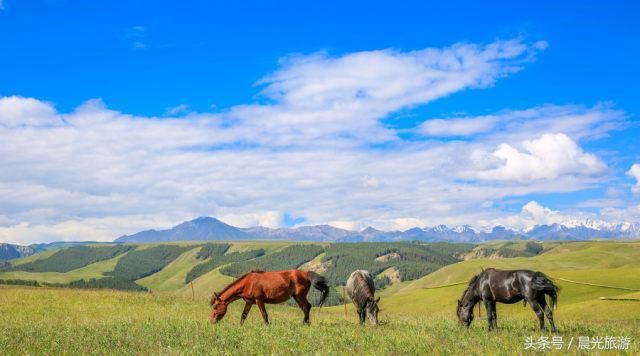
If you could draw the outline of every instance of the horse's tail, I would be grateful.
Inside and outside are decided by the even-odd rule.
[[[322,276],[314,272],[310,271],[308,273],[312,284],[314,288],[321,292],[321,297],[318,306],[322,306],[328,296],[330,289],[326,281],[325,277]]]
[[[552,303],[552,307],[555,308],[557,307],[557,296],[560,288],[556,286],[551,279],[541,272],[535,272],[532,281],[532,285],[533,289],[541,292],[545,294],[550,296]]]

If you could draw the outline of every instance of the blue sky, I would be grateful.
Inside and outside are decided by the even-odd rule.
[[[504,224],[524,228],[530,224],[589,218],[614,222],[640,219],[634,164],[640,162],[639,126],[640,73],[635,62],[639,55],[638,5],[628,1],[585,5],[581,2],[515,4],[511,2],[451,2],[432,4],[421,2],[324,2],[320,4],[247,2],[221,4],[136,1],[3,1],[0,5],[0,93],[5,141],[5,172],[0,176],[1,190],[15,192],[0,209],[0,240],[14,241],[93,238],[107,239],[148,227],[162,227],[200,215],[215,215],[235,224],[281,226],[302,223],[329,223],[342,227],[408,228],[438,223],[484,225]],[[482,62],[478,68],[444,68],[449,77],[438,84],[411,83],[411,75],[428,75],[456,58]],[[408,79],[393,84],[403,88],[380,101],[385,81],[405,75]],[[347,86],[342,79],[369,65],[372,71],[356,75]],[[417,61],[423,71],[408,74],[401,68]],[[550,147],[573,154],[558,160],[558,152],[541,152]],[[356,95],[347,103],[331,94]],[[523,171],[517,162],[528,162],[533,171]],[[493,53],[492,44],[513,55]],[[427,48],[439,50],[440,54],[423,54]],[[175,142],[174,146],[153,145],[158,142]],[[63,124],[70,132],[52,130]],[[454,165],[471,156],[474,162]],[[324,84],[328,91],[313,91]],[[182,174],[166,174],[174,168]],[[57,141],[53,136],[75,141]]]

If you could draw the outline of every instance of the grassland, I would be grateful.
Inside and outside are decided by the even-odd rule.
[[[488,333],[482,323],[476,323],[469,329],[459,326],[451,314],[436,316],[421,312],[408,315],[391,312],[391,305],[397,303],[391,296],[383,305],[381,314],[382,326],[358,326],[354,312],[349,305],[346,318],[342,306],[312,310],[312,326],[304,326],[301,322],[302,315],[299,310],[285,306],[268,306],[272,322],[270,326],[264,326],[256,309],[252,311],[244,326],[239,325],[240,303],[233,304],[224,320],[217,325],[209,325],[207,318],[209,308],[205,302],[161,294],[108,291],[12,287],[0,289],[0,350],[9,355],[28,354],[265,354],[351,354],[355,352],[369,354],[497,354],[508,355],[524,353],[524,337],[540,337],[530,314],[525,317],[513,316],[502,322],[499,331]],[[639,310],[629,310],[626,318],[609,321],[582,319],[559,319],[560,335],[565,337],[619,335],[630,336],[634,341],[628,354],[638,353],[637,339],[640,321],[630,316]]]

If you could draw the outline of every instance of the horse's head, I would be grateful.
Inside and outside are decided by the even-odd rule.
[[[212,324],[216,323],[223,318],[227,311],[227,303],[220,298],[215,292],[211,299],[210,304],[212,307],[212,311],[210,316],[210,320]]]
[[[473,305],[466,305],[458,299],[457,304],[457,315],[459,320],[461,324],[467,327],[469,327],[474,318],[473,311]]]
[[[368,313],[367,313],[370,320],[374,325],[378,325],[378,314],[379,310],[378,303],[380,299],[381,298],[374,299],[373,297],[369,297],[367,300],[366,308],[367,308]]]
[[[476,282],[478,281],[478,277],[476,274],[469,282],[467,289],[463,293],[462,300],[457,300],[457,315],[460,323],[468,327],[469,327],[474,318],[473,311],[474,306],[477,301],[475,297],[474,290],[476,286]]]

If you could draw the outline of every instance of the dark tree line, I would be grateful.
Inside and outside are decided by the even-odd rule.
[[[0,261],[0,271],[2,271],[7,270],[11,268],[11,263],[7,261]]]
[[[232,263],[220,269],[222,273],[233,277],[238,277],[252,270],[266,270],[271,271],[293,269],[297,268],[314,258],[318,255],[323,252],[323,247],[315,245],[293,245],[285,248],[277,252],[258,258],[241,262]]]
[[[185,282],[188,283],[220,266],[231,263],[249,260],[259,257],[265,254],[265,249],[258,249],[256,250],[252,250],[240,252],[234,252],[222,255],[212,256],[204,262],[193,267],[187,274]]]
[[[143,291],[148,291],[148,290],[132,281],[126,279],[115,277],[105,277],[99,279],[79,280],[73,281],[67,284],[61,283],[55,283],[39,282],[35,280],[8,279],[0,279],[0,284],[11,285],[20,285],[24,286],[45,287],[70,288],[80,288],[84,289],[101,288],[115,289],[120,290]]]
[[[196,257],[203,260],[220,256],[224,255],[230,247],[232,245],[225,243],[207,243],[201,248]]]
[[[76,269],[81,268],[93,263],[109,259],[131,250],[135,246],[127,245],[116,245],[112,246],[80,246],[72,247],[58,251],[46,258],[40,259],[10,268],[12,270],[18,271],[39,272],[67,272]]]
[[[458,256],[464,251],[469,251],[475,246],[470,244],[432,244],[410,243],[354,243],[352,244],[330,244],[326,249],[323,261],[330,265],[325,275],[332,285],[345,285],[347,279],[354,270],[361,269],[367,270],[374,275],[378,275],[388,268],[394,267],[398,269],[401,280],[411,280],[419,278],[445,265],[460,261]],[[379,285],[384,286],[384,282],[379,282]]]
[[[120,277],[106,277],[98,279],[80,280],[70,282],[68,287],[73,288],[101,288],[122,290],[137,291],[148,291],[148,289],[128,279]]]
[[[194,248],[194,246],[160,245],[154,247],[132,251],[118,260],[113,272],[109,274],[113,276],[126,279],[133,281],[155,273],[159,271],[175,259],[181,254],[189,250]]]

